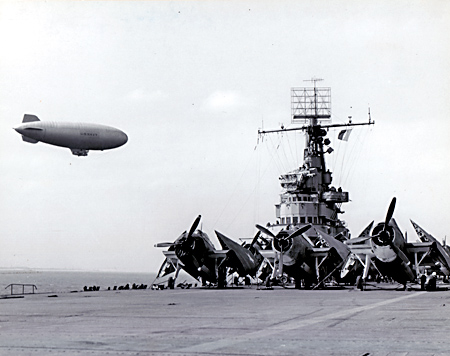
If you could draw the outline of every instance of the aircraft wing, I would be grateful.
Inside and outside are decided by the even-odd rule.
[[[407,243],[405,246],[406,253],[412,255],[416,253],[427,253],[436,245],[432,242],[416,242],[414,243]]]
[[[411,262],[416,262],[417,265],[433,267],[439,266],[442,273],[448,276],[450,275],[449,257],[442,245],[437,242],[420,242],[416,243],[408,243],[406,246],[406,251],[410,256],[414,256],[414,260]]]
[[[178,257],[176,256],[175,251],[171,250],[172,251],[163,251],[164,256],[165,254],[166,259],[172,262],[176,262],[179,261]]]
[[[315,228],[320,238],[324,240],[328,246],[334,248],[337,252],[341,258],[342,260],[346,260],[350,253],[350,249],[349,246],[340,241],[336,239],[332,236],[326,233],[322,230],[316,227]]]
[[[227,253],[231,250],[215,250],[215,251],[209,254],[208,256],[209,256],[216,259],[222,258],[226,258],[227,257]]]
[[[360,258],[362,257],[369,256],[370,258],[374,257],[374,254],[370,245],[368,244],[356,244],[354,245],[349,245],[349,246],[351,253],[352,253]]]
[[[373,220],[359,235],[358,237],[361,237],[370,236],[370,232],[372,229],[374,222]]]
[[[276,255],[275,251],[273,250],[259,250],[258,252],[265,258],[270,259],[274,259]]]
[[[416,223],[414,221],[410,220],[417,234],[422,242],[431,242],[435,243],[435,247],[432,254],[435,260],[443,264],[446,269],[450,271],[450,256],[448,252],[442,244],[433,236],[427,232]]]
[[[317,247],[319,248],[313,247],[315,248],[311,248],[311,251],[310,256],[315,257],[327,257],[331,248],[327,247]]]

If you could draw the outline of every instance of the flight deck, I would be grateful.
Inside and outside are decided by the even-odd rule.
[[[353,288],[318,290],[299,290],[274,287],[271,291],[252,287],[212,289],[203,288],[151,290],[107,291],[25,295],[21,298],[0,298],[0,354],[17,355],[171,355],[354,355],[358,356],[411,355],[449,355],[450,309],[450,291],[398,291],[392,286],[373,287],[363,291]]]

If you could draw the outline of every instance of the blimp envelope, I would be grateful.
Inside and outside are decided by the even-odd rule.
[[[69,148],[75,156],[87,156],[89,150],[106,150],[116,148],[125,144],[128,140],[128,136],[122,131],[116,128],[104,125],[88,123],[56,122],[41,122],[38,117],[34,115],[25,114],[22,123],[19,127],[14,128],[17,132],[21,134],[23,141],[34,144],[40,142],[46,143],[52,145]]]

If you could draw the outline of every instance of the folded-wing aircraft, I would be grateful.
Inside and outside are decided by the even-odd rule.
[[[390,277],[397,282],[403,284],[406,289],[406,283],[416,281],[418,277],[422,274],[425,267],[425,262],[433,255],[436,248],[436,243],[432,241],[413,243],[408,243],[399,228],[393,216],[397,199],[394,197],[389,206],[385,221],[377,224],[370,235],[346,241],[352,252],[363,263],[364,267],[362,278],[362,282],[359,286],[362,290],[369,271],[373,263],[382,275]],[[360,243],[367,240],[371,243]]]
[[[217,285],[220,288],[226,286],[227,267],[236,272],[241,276],[254,275],[263,259],[261,256],[256,256],[249,249],[244,247],[233,241],[224,235],[216,231],[216,233],[223,250],[216,250],[209,238],[207,234],[197,228],[200,222],[201,216],[199,215],[196,219],[188,232],[185,232],[172,243],[160,243],[155,245],[155,247],[168,247],[168,250],[163,252],[166,258],[159,271],[154,283],[162,278],[170,274],[175,273],[171,283],[175,281],[181,268],[194,278],[202,281],[203,285],[207,282]]]
[[[341,270],[340,276],[340,280],[352,283],[352,284],[359,285],[363,273],[367,273],[363,278],[366,279],[372,270],[372,276],[380,275],[373,263],[366,270],[364,269],[369,260],[371,260],[374,256],[371,250],[370,244],[368,240],[374,223],[373,220],[359,235],[358,237],[344,241],[345,244],[349,246],[351,252],[344,264]]]
[[[295,284],[296,288],[300,288],[303,281],[305,289],[310,289],[313,283],[320,284],[324,276],[329,276],[331,272],[347,258],[350,253],[350,249],[343,243],[319,229],[315,228],[318,236],[325,246],[317,247],[306,237],[302,235],[312,227],[312,225],[306,225],[297,229],[280,230],[276,235],[268,229],[259,225],[255,225],[260,231],[272,238],[273,250],[269,250],[258,251],[267,259],[274,258],[274,271],[272,278],[281,280],[283,283],[285,278],[284,273],[295,280]]]
[[[434,243],[434,248],[427,257],[428,261],[425,261],[426,264],[429,260],[429,264],[434,265],[439,271],[442,274],[447,278],[450,276],[450,256],[444,245],[443,245],[435,238],[416,223],[414,221],[410,220],[420,240],[425,243],[430,242]]]

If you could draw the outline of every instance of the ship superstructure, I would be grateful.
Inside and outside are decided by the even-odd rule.
[[[350,119],[347,124],[331,124],[331,88],[316,88],[316,82],[320,79],[313,79],[314,86],[307,88],[291,88],[291,107],[292,123],[303,126],[290,128],[283,128],[276,130],[258,130],[259,135],[278,132],[295,131],[303,131],[306,139],[302,165],[295,170],[282,174],[279,178],[282,189],[279,203],[275,205],[276,209],[276,225],[289,230],[296,229],[306,224],[311,224],[334,236],[341,234],[348,238],[349,232],[339,215],[343,213],[341,206],[349,201],[349,193],[332,185],[332,172],[326,167],[325,154],[334,152],[330,146],[331,142],[326,136],[330,128],[343,128],[339,138],[343,138],[353,126],[374,124],[369,115],[369,121],[365,123],[352,123]],[[315,239],[314,228],[309,233],[311,238]]]

